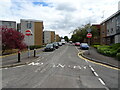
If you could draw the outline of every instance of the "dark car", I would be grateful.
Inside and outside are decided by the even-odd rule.
[[[44,50],[45,51],[52,51],[56,49],[54,47],[53,44],[47,44]]]
[[[55,43],[52,43],[54,47],[54,48],[58,49],[59,47],[58,43],[57,42],[53,42]]]
[[[81,43],[80,46],[81,50],[82,49],[88,50],[89,49],[89,45],[86,43]]]
[[[80,42],[75,42],[75,46],[80,46]]]

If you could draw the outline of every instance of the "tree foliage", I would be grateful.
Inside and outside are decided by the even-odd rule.
[[[84,42],[84,39],[88,39],[87,38],[86,36],[88,32],[87,31],[88,28],[91,28],[92,32],[91,30],[92,36],[93,37],[98,36],[99,33],[96,27],[91,27],[90,24],[88,24],[83,27],[79,27],[73,31],[73,36],[72,34],[71,40],[74,42]]]
[[[68,43],[69,39],[68,36],[66,36],[64,37],[65,41],[67,41]]]
[[[4,27],[0,28],[0,33],[2,36],[2,48],[3,52],[2,52],[3,54],[5,50],[8,49],[18,49],[22,50],[22,49],[26,48],[26,44],[23,42],[24,38],[24,35],[21,33],[12,28],[11,28]]]

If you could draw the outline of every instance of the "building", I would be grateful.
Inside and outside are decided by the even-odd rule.
[[[0,27],[6,26],[4,27],[16,29],[16,21],[8,21],[0,20]]]
[[[60,41],[60,37],[57,33],[56,35],[56,42],[59,42]]]
[[[100,44],[106,45],[108,43],[106,42],[107,32],[106,23],[104,22],[102,22],[100,26]]]
[[[97,31],[97,35],[91,38],[91,44],[100,44],[100,24],[92,24],[92,29],[98,30]]]
[[[27,29],[31,30],[32,34],[31,36],[25,36],[25,43],[28,45],[43,45],[43,21],[39,20],[25,19],[21,19],[20,22],[21,27],[20,28],[21,30],[19,31],[25,35],[26,34],[26,30],[29,30]]]
[[[118,10],[118,11],[109,17],[101,23],[101,44],[109,44],[107,45],[115,43],[120,43],[120,10]]]
[[[49,43],[55,42],[55,31],[44,31],[43,36],[44,44],[48,44]]]

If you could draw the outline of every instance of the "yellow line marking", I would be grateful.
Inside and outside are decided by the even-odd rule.
[[[90,60],[85,58],[80,55],[81,52],[79,52],[78,55],[78,57],[84,60],[86,60],[92,63],[103,66],[109,68],[116,70],[120,70],[119,68],[112,67],[107,65],[103,64],[93,61]]]

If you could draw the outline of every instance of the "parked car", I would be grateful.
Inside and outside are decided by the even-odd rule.
[[[80,46],[80,42],[75,42],[75,46]]]
[[[59,47],[58,43],[57,42],[53,42],[55,43],[52,43],[54,47],[54,48],[58,49]]]
[[[80,45],[80,49],[83,49],[88,50],[89,49],[89,45],[86,43],[81,43]]]
[[[62,42],[58,42],[58,45],[61,46],[62,46]]]
[[[45,51],[52,51],[56,49],[54,47],[53,44],[47,44],[44,50]]]

